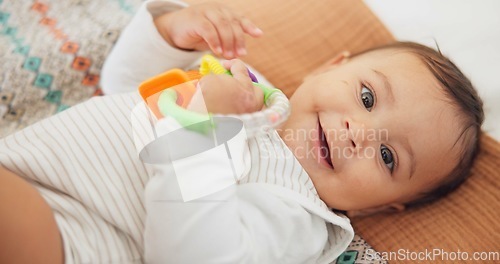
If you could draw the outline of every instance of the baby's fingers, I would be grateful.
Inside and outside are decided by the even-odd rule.
[[[246,90],[250,92],[254,90],[253,89],[251,78],[250,78],[248,70],[244,63],[240,60],[236,59],[232,60],[226,61],[223,62],[224,67],[230,71],[234,78],[240,82],[245,89]]]
[[[246,55],[247,53],[245,41],[245,33],[253,37],[259,37],[264,33],[248,19],[244,17],[235,15],[230,13],[226,13],[226,16],[232,17],[231,24],[233,32],[234,40],[234,51],[235,57],[242,56]]]
[[[239,94],[241,95],[239,100],[237,102],[246,110],[243,112],[252,112],[260,110],[263,106],[263,102],[264,96],[262,90],[253,85],[251,77],[248,69],[244,63],[240,60],[233,60],[224,62],[224,66],[232,72],[233,78],[237,80],[241,84],[237,87],[242,90]]]
[[[263,31],[258,27],[249,19],[245,17],[242,17],[240,21],[241,26],[244,32],[248,34],[253,37],[259,37],[263,35]]]
[[[264,33],[248,19],[235,13],[228,8],[222,6],[216,9],[208,10],[205,13],[205,18],[210,21],[217,32],[221,49],[222,49],[222,54],[217,52],[215,53],[222,55],[227,59],[232,59],[241,56],[246,55],[245,34],[247,34],[253,37],[259,37]]]
[[[239,17],[236,16],[228,10],[227,9],[223,9],[221,10],[225,15],[225,17],[229,19],[231,25],[233,38],[233,44],[232,48],[234,52],[234,57],[243,56],[247,54],[245,44],[245,37],[244,32],[241,26],[241,21],[240,23]]]
[[[207,20],[204,20],[199,28],[198,27],[197,34],[204,40],[208,46],[214,53],[218,55],[222,55],[223,50],[221,44],[218,31],[211,21]]]
[[[225,12],[221,10],[210,10],[206,12],[206,17],[213,25],[217,32],[221,46],[222,50],[222,55],[227,59],[231,59],[235,57],[234,48],[234,42],[235,38],[232,25],[232,18],[226,16]]]

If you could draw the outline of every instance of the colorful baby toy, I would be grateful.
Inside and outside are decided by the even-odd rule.
[[[289,102],[286,96],[278,89],[274,88],[270,88],[259,83],[255,75],[249,71],[249,75],[254,85],[262,89],[264,96],[264,102],[266,109],[262,111],[240,115],[222,115],[209,113],[205,114],[187,110],[190,101],[196,91],[198,80],[204,76],[210,74],[227,74],[232,76],[231,72],[225,69],[216,58],[210,55],[206,55],[202,57],[199,71],[185,71],[178,69],[173,69],[150,79],[142,83],[139,88],[139,92],[153,114],[159,119],[168,116],[173,117],[179,124],[188,129],[194,130],[201,133],[206,133],[207,127],[191,125],[196,124],[200,124],[207,120],[212,119],[212,115],[217,116],[222,116],[239,118],[244,124],[248,136],[252,136],[259,131],[266,131],[272,127],[276,127],[287,119],[290,112]]]

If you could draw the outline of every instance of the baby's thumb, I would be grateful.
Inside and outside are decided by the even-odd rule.
[[[242,87],[248,92],[254,93],[253,92],[252,82],[247,68],[243,62],[239,60],[232,60],[225,63],[225,64],[232,74],[235,79],[242,84]]]

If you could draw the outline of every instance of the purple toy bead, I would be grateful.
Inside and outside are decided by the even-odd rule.
[[[251,77],[252,82],[258,83],[258,80],[254,74],[248,69],[247,68],[250,79]]]

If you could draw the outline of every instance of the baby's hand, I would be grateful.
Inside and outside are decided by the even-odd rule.
[[[247,69],[242,61],[236,59],[224,62],[224,67],[230,70],[233,76],[222,74],[217,75],[213,74],[207,75],[200,79],[199,84],[200,89],[194,95],[188,107],[188,110],[200,112],[204,112],[205,106],[209,113],[226,114],[238,114],[249,113],[261,110],[263,106],[264,95],[261,89],[253,85]]]
[[[165,14],[155,18],[155,24],[158,30],[165,40],[172,46],[183,49],[201,51],[211,49],[214,54],[221,55],[227,59],[231,59],[241,56],[246,55],[246,49],[244,35],[247,34],[253,37],[257,37],[261,36],[263,32],[248,19],[235,13],[220,3],[204,3],[193,5],[181,10]]]

